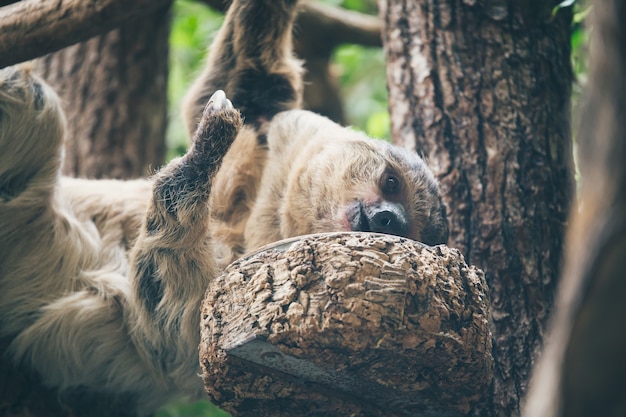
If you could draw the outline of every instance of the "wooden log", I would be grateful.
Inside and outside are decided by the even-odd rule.
[[[431,247],[400,237],[360,233],[335,233],[308,236],[282,242],[235,262],[209,286],[202,309],[200,356],[205,386],[211,400],[236,416],[269,415],[275,416],[350,415],[386,416],[393,415],[452,416],[466,414],[483,395],[492,381],[493,367],[487,288],[482,271],[466,265],[460,252],[445,246]]]

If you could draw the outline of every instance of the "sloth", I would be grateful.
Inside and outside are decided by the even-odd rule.
[[[312,233],[336,231],[357,231],[385,233],[407,237],[431,245],[445,243],[448,238],[448,223],[438,184],[429,168],[417,154],[337,124],[322,116],[299,109],[302,99],[302,65],[292,54],[291,37],[295,1],[268,2],[237,12],[234,5],[212,47],[205,71],[194,83],[184,102],[184,114],[188,132],[192,132],[209,96],[217,89],[224,89],[243,115],[245,125],[228,152],[216,176],[211,197],[210,229],[213,236],[215,261],[221,268],[241,257],[245,253],[281,239]]]
[[[77,388],[132,399],[138,415],[148,415],[173,396],[202,397],[202,381],[198,378],[199,308],[206,287],[225,264],[269,242],[302,234],[346,230],[395,234],[430,244],[445,243],[448,233],[445,211],[434,175],[417,155],[335,124],[326,118],[299,109],[302,94],[301,63],[292,56],[291,36],[297,0],[234,0],[210,53],[207,69],[194,85],[186,100],[185,115],[192,140],[186,154],[170,162],[150,178],[130,181],[73,179],[60,176],[65,119],[56,93],[25,65],[0,69],[0,323],[0,338],[9,341],[5,356],[14,363],[36,373],[46,385],[61,390]]]

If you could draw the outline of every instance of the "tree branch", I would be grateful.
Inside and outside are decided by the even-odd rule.
[[[381,34],[382,22],[376,17],[357,12],[344,9],[317,2],[303,2],[297,23],[302,33],[307,34],[315,33],[316,36],[307,36],[308,42],[315,42],[321,47],[322,42],[329,51],[339,45],[348,43],[376,47],[382,46]]]
[[[24,0],[0,7],[0,68],[44,55],[110,30],[126,20],[143,15],[169,4],[172,0],[135,0],[131,2],[124,0],[101,0],[97,2],[74,0],[59,2],[47,0]],[[0,4],[7,4],[12,0],[0,0]]]

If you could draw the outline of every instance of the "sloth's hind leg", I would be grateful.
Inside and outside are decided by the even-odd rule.
[[[209,208],[208,201],[212,187],[212,180],[232,142],[242,126],[241,116],[221,90],[211,97],[206,107],[191,146],[185,155],[172,161],[156,174],[152,197],[140,235],[131,255],[133,270],[133,290],[138,308],[135,342],[152,356],[153,363],[160,363],[164,372],[180,376],[181,372],[192,381],[196,380],[180,370],[190,370],[189,363],[197,363],[197,347],[199,340],[199,305],[208,284],[215,272],[209,229]]]

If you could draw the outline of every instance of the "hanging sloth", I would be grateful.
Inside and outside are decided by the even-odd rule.
[[[294,0],[234,0],[223,26],[212,47],[207,68],[187,96],[185,115],[193,141],[185,156],[173,160],[150,179],[129,181],[76,179],[60,177],[65,120],[56,94],[25,65],[0,70],[0,318],[0,335],[11,340],[7,354],[17,363],[37,372],[46,385],[60,389],[79,387],[108,394],[132,396],[141,415],[149,414],[169,398],[179,394],[202,397],[202,382],[198,376],[199,308],[206,287],[225,265],[253,249],[280,239],[310,233],[336,231],[370,231],[403,236],[430,244],[445,243],[449,232],[437,182],[423,161],[414,153],[368,137],[311,112],[298,109],[302,97],[301,63],[292,56],[291,35],[297,4]]]

